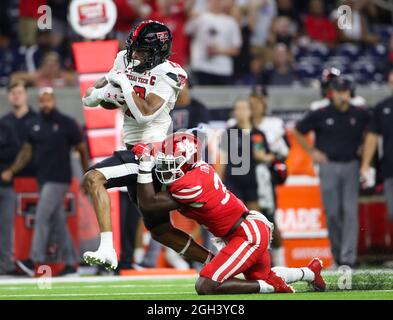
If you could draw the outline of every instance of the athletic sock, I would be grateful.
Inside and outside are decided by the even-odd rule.
[[[259,284],[260,288],[260,293],[274,293],[275,291],[274,287],[270,285],[263,280],[257,280]]]
[[[282,277],[285,282],[289,284],[292,283],[299,281],[305,281],[309,282],[314,280],[314,273],[308,268],[293,268],[279,267],[275,267],[271,269],[276,273],[276,275]]]
[[[100,244],[99,249],[113,249],[113,237],[112,232],[103,232],[101,233],[100,234]]]

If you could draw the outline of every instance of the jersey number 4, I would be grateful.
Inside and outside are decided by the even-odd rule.
[[[144,99],[145,101],[146,95],[146,88],[144,87],[139,86],[135,85],[133,88],[136,95],[142,99]],[[130,117],[134,118],[130,110],[127,107],[127,110],[125,112],[126,115]]]
[[[230,195],[225,186],[222,182],[218,174],[215,171],[214,176],[214,186],[216,190],[219,190],[221,186],[221,188],[222,192],[224,193],[224,197],[221,201],[221,204],[224,205],[229,201]]]

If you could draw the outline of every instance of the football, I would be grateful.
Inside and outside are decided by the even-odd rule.
[[[100,106],[105,109],[110,110],[116,109],[119,107],[114,104],[110,102],[107,102],[103,100],[102,102],[101,100]]]

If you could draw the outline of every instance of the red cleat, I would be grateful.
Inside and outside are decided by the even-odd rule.
[[[315,276],[314,281],[310,282],[315,291],[321,292],[325,291],[326,287],[326,284],[321,274],[321,271],[323,267],[323,263],[319,258],[315,258],[310,261],[310,262],[307,267],[313,272]]]
[[[287,285],[283,279],[275,274],[273,271],[271,271],[268,277],[265,281],[270,285],[274,287],[275,291],[275,293],[295,293],[295,291],[291,286]]]

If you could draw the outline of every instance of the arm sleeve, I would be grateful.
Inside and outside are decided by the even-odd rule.
[[[172,184],[168,191],[169,191],[174,200],[180,203],[187,204],[198,202],[202,198],[203,190],[204,190],[201,182],[199,181],[184,181],[179,180]],[[184,178],[187,179],[187,177]]]
[[[316,125],[318,113],[317,114],[318,110],[314,111],[311,111],[307,113],[305,117],[296,124],[296,128],[300,133],[305,134],[311,131],[316,129]]]

